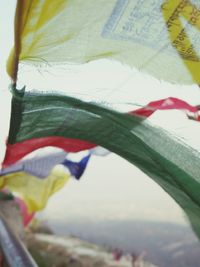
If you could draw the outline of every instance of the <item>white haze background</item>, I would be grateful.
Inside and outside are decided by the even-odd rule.
[[[51,219],[60,218],[63,222],[69,218],[86,218],[98,220],[108,219],[114,219],[118,220],[125,219],[135,219],[159,221],[187,224],[184,214],[178,206],[163,190],[144,174],[132,165],[116,155],[113,154],[103,158],[97,157],[93,157],[90,162],[82,180],[79,182],[72,180],[59,192],[51,198],[46,209],[42,214],[43,218]],[[12,46],[13,38],[13,20],[15,5],[15,1],[11,0],[0,1],[0,26],[0,56],[1,67],[0,70],[0,123],[1,127],[0,138],[0,155],[2,160],[5,152],[5,141],[8,134],[11,95],[8,90],[8,86],[10,82],[5,70],[6,59]],[[177,95],[183,96],[187,95],[191,102],[189,103],[200,103],[200,93],[197,87],[183,87],[173,86],[159,81],[137,72],[134,81],[130,80],[130,85],[134,87],[138,86],[146,92],[144,88],[156,88],[165,92],[169,87],[172,92],[177,91]],[[173,118],[170,127],[185,128],[187,136],[192,136],[191,142],[198,144],[198,139],[200,131],[196,123],[192,121],[185,120],[185,115],[180,112],[168,112],[166,118]],[[110,64],[105,62],[103,66],[100,63],[99,70],[103,72],[105,68],[110,68]],[[157,121],[161,115],[161,122],[165,125],[164,114],[158,114],[153,117]],[[127,75],[121,78],[123,82],[129,74],[127,69]],[[30,75],[30,83],[32,83]]]

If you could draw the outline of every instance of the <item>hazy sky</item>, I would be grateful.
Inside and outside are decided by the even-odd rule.
[[[112,154],[104,158],[97,157],[93,157],[89,163],[88,167],[84,176],[80,182],[70,181],[64,189],[52,197],[44,214],[48,218],[54,218],[58,217],[65,219],[75,216],[79,216],[102,219],[111,219],[109,218],[123,219],[130,218],[158,220],[183,223],[186,223],[183,213],[173,200],[158,186],[149,178],[131,164],[117,156]],[[167,97],[168,92],[173,92],[173,96],[189,99],[191,103],[200,103],[200,94],[197,87],[180,87],[161,82],[140,73],[121,66],[120,64],[113,64],[102,61],[97,65],[93,64],[84,67],[79,75],[80,80],[77,81],[76,74],[73,70],[68,71],[68,80],[71,90],[76,87],[80,86],[87,87],[89,92],[95,88],[97,89],[97,82],[98,77],[87,71],[90,69],[99,73],[104,77],[104,83],[109,82],[110,86],[118,88],[117,95],[122,92],[126,92],[126,87],[131,86],[140,88],[137,99],[143,98],[146,93],[146,88],[151,89],[149,96],[151,100],[156,99],[156,93],[162,91],[161,96]],[[0,32],[0,36],[1,68],[0,73],[1,77],[0,82],[0,104],[1,110],[0,121],[1,125],[0,142],[0,155],[2,160],[5,149],[4,143],[8,132],[8,128],[10,112],[10,94],[8,91],[9,79],[6,74],[5,69],[5,62],[9,52],[12,43],[13,31],[13,25],[12,25],[15,0],[8,0],[6,1],[0,1]],[[197,143],[200,133],[195,123],[191,121],[186,122],[185,117],[181,112],[173,113],[168,112],[165,119],[165,115],[158,113],[151,119],[157,121],[160,119],[164,126],[167,121],[169,129],[174,127],[177,132],[185,128],[185,135],[191,143]],[[28,70],[23,80],[35,88],[43,87],[44,75],[43,77],[40,72],[33,73]],[[90,80],[90,88],[88,87],[86,74],[94,79]],[[168,121],[170,113],[175,119]],[[134,82],[132,78],[134,75]]]

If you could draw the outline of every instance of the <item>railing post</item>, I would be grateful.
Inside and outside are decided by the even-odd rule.
[[[4,219],[0,217],[0,248],[3,254],[3,257],[8,267],[38,267],[38,266],[33,259],[28,251],[20,240],[13,232],[9,226]]]

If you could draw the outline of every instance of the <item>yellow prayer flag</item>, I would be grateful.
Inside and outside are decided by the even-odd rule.
[[[58,170],[56,166],[47,178],[43,179],[40,179],[27,173],[23,172],[14,173],[0,177],[0,188],[7,188],[11,191],[19,194],[24,200],[29,208],[29,212],[34,212],[43,209],[46,205],[49,198],[52,195],[63,187],[69,179],[70,175],[66,173],[66,171],[59,169]]]
[[[160,79],[184,84],[193,83],[200,83],[199,66],[200,38],[199,28],[200,22],[200,2],[197,0],[190,1],[182,0],[150,0],[146,1],[132,0],[103,0],[99,1],[89,0],[72,0],[74,1],[60,0],[55,1],[47,0],[18,0],[15,25],[15,48],[8,61],[8,72],[15,81],[16,79],[16,59],[23,63],[27,62],[34,65],[43,64],[55,64],[70,62],[83,63],[102,58],[108,58],[118,60],[125,64],[136,67],[147,72]]]

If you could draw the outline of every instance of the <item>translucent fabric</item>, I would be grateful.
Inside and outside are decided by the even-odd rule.
[[[123,63],[145,71],[160,79],[182,84],[195,83],[200,83],[199,68],[200,36],[199,32],[200,26],[200,2],[197,0],[190,1],[182,0],[151,0],[147,1],[135,0],[103,0],[99,1],[87,0],[75,0],[71,1],[61,0],[54,1],[48,0],[19,0],[17,6],[15,28],[15,46],[10,56],[8,63],[8,72],[15,82],[16,81],[18,65],[18,61],[21,63],[28,63],[36,66],[70,62],[75,63],[83,63],[102,58],[107,58],[121,61]]]

